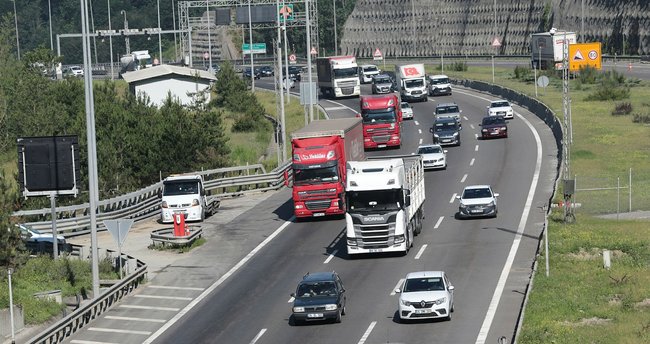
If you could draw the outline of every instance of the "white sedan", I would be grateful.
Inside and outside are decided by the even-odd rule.
[[[400,321],[415,319],[429,319],[442,318],[447,320],[451,320],[451,314],[454,309],[454,287],[450,282],[444,271],[421,271],[408,273],[402,287],[395,290],[395,292],[400,294],[398,304],[398,312]]]
[[[514,119],[514,112],[512,107],[510,103],[506,100],[495,100],[491,101],[489,106],[487,106],[487,116],[502,116],[506,119]]]
[[[416,154],[421,155],[423,159],[423,164],[425,169],[446,169],[447,165],[446,160],[446,156],[447,150],[445,150],[438,144],[419,145]]]
[[[408,102],[401,102],[400,106],[402,111],[402,118],[405,119],[412,119],[414,118],[414,114],[413,109]]]
[[[472,217],[497,217],[498,210],[497,201],[498,193],[494,193],[489,185],[474,185],[465,187],[461,195],[455,197],[460,200],[458,214],[459,218]]]

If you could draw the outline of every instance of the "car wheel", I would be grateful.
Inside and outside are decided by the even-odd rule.
[[[341,323],[341,319],[342,313],[340,309],[337,313],[335,320],[336,323]]]
[[[451,310],[445,318],[446,321],[450,321],[452,318]]]
[[[450,312],[454,312],[454,307],[453,302],[450,309]]]
[[[341,315],[346,315],[346,308],[344,305],[341,310]]]
[[[292,326],[297,326],[301,324],[301,322],[296,319],[295,318],[292,314],[289,319],[289,325]]]
[[[201,213],[200,221],[202,222],[204,221],[206,216],[205,209],[203,209]]]

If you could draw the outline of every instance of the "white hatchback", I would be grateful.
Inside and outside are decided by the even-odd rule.
[[[442,318],[447,320],[451,320],[451,314],[454,309],[454,287],[450,282],[444,271],[421,271],[408,273],[401,288],[396,289],[395,292],[400,294],[398,304],[399,321],[421,319],[431,319]]]
[[[465,187],[461,195],[455,197],[460,200],[458,215],[460,218],[469,217],[496,217],[498,212],[497,201],[498,193],[494,193],[489,185],[474,185]]]
[[[408,102],[401,102],[400,105],[402,112],[402,118],[405,119],[412,119],[414,118],[414,114],[413,109]]]

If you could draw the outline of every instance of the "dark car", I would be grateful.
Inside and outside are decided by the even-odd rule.
[[[499,137],[507,138],[508,136],[507,122],[503,116],[487,116],[482,119],[482,123],[478,125],[481,126],[481,138],[484,139]]]
[[[258,68],[261,74],[261,76],[274,76],[274,71],[272,67],[270,66],[262,66]]]
[[[250,79],[251,77],[251,68],[249,67],[245,68],[244,67],[242,74],[243,78],[246,78]],[[261,75],[260,69],[256,68],[254,70],[254,79],[260,79]]]
[[[390,76],[386,74],[379,74],[372,77],[372,94],[378,94],[389,93],[393,91],[393,82]]]
[[[340,278],[336,272],[318,272],[305,274],[297,287],[296,292],[291,294],[294,299],[290,321],[293,325],[309,321],[332,320],[336,322],[341,322],[341,316],[345,314],[345,309],[346,301],[345,290]]]
[[[289,77],[293,80],[299,82],[301,81],[301,76],[302,68],[298,66],[290,66],[288,67]]]
[[[430,129],[430,131],[433,135],[433,143],[437,143],[441,145],[455,145],[459,146],[461,142],[460,132],[462,128],[459,121],[453,117],[443,117],[439,118],[436,118],[433,125]]]

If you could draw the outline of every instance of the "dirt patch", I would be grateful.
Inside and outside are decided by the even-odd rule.
[[[565,255],[572,259],[583,261],[591,260],[602,259],[602,253],[603,249],[599,248],[592,248],[588,250],[584,248],[580,248],[577,253],[570,253]],[[622,251],[618,250],[610,250],[611,258],[614,259],[620,258],[626,255],[626,253]]]
[[[611,306],[620,306],[622,302],[621,296],[619,295],[614,295],[609,299],[608,304]]]
[[[640,308],[650,307],[650,298],[647,298],[640,302],[636,303],[635,302],[635,307]]]
[[[577,322],[572,322],[564,321],[563,324],[569,326],[575,327],[588,326],[599,326],[606,325],[611,322],[611,319],[606,319],[595,317],[591,317],[593,318],[585,318],[581,319]]]

